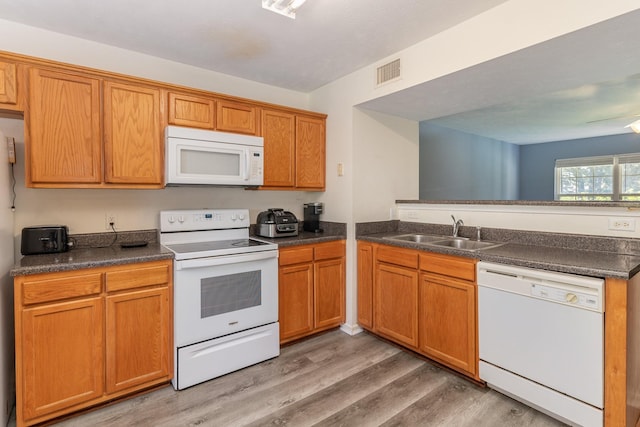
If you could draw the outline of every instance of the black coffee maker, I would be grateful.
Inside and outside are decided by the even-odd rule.
[[[320,227],[320,222],[319,217],[323,212],[323,203],[315,202],[311,203],[304,203],[304,213],[303,230],[311,232],[319,233],[323,231]]]

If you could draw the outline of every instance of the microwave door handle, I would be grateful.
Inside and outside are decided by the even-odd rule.
[[[249,180],[249,174],[250,154],[250,150],[247,149],[243,151],[245,155],[244,158],[245,165],[244,170],[244,180],[247,181]]]

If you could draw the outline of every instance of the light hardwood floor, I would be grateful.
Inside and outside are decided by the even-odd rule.
[[[480,387],[373,336],[364,332],[352,337],[335,330],[283,348],[279,357],[179,392],[168,386],[147,394],[60,422],[59,426],[267,426],[443,426],[560,426],[564,424],[492,390]]]

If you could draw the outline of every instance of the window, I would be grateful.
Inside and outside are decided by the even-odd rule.
[[[555,200],[568,201],[640,201],[640,153],[630,154],[567,159],[557,159],[555,165]]]

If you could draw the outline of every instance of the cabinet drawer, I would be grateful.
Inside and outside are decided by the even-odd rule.
[[[161,264],[143,264],[135,267],[124,269],[118,269],[114,271],[110,271],[106,273],[106,287],[108,292],[165,284],[170,281],[170,263],[163,263]]]
[[[475,260],[461,257],[436,254],[420,254],[420,270],[471,281],[475,281],[476,273],[475,264],[476,264]]]
[[[327,259],[338,258],[345,256],[345,241],[337,241],[333,242],[319,244],[315,246],[314,259],[319,260]]]
[[[409,249],[405,249],[381,245],[379,246],[377,251],[376,260],[392,264],[418,269],[418,251]]]
[[[22,301],[24,305],[53,301],[86,296],[100,293],[102,286],[102,275],[96,271],[96,273],[74,274],[65,273],[44,275],[28,276],[16,279],[22,282]]]
[[[306,245],[304,246],[300,246],[287,249],[280,250],[279,255],[279,265],[286,265],[302,263],[308,262],[312,262],[313,260],[314,249],[313,246]]]

